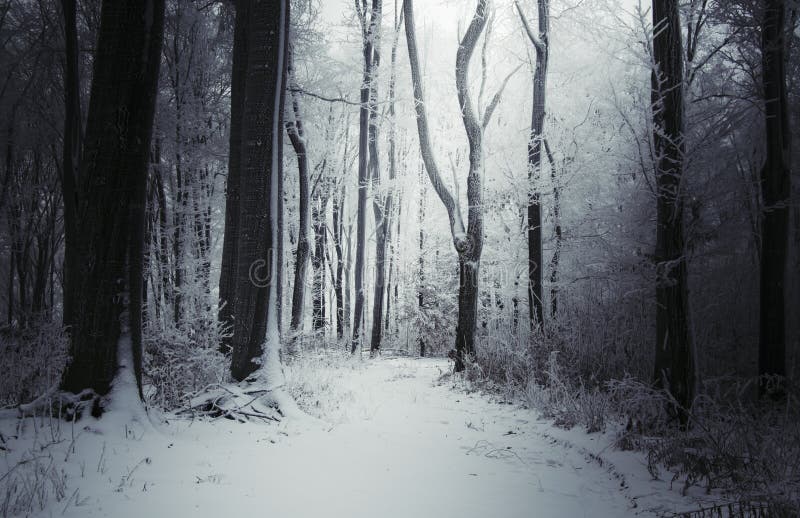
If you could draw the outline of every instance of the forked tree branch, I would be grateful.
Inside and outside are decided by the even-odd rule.
[[[465,232],[459,206],[456,200],[443,182],[430,139],[430,135],[423,89],[415,31],[415,24],[413,10],[413,0],[404,0],[403,9],[405,17],[405,29],[411,72],[417,125],[422,158],[426,171],[435,191],[447,211],[452,235],[455,241],[457,236],[463,236]]]
[[[500,87],[486,108],[482,120],[482,129],[485,130],[489,123],[493,114],[501,99],[504,90],[512,76],[523,66],[520,64],[511,72],[505,78]]]
[[[537,53],[543,53],[547,50],[545,44],[540,37],[535,34],[529,24],[527,19],[523,13],[521,8],[517,0],[515,0],[514,4],[516,8],[524,28],[526,34],[536,49]]]

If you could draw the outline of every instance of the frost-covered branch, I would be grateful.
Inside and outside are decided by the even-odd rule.
[[[537,53],[544,53],[546,50],[546,44],[540,37],[535,34],[529,24],[527,19],[523,13],[519,4],[518,1],[515,0],[514,4],[516,8],[522,23],[527,36],[536,49]]]
[[[443,182],[430,139],[430,135],[423,89],[415,31],[415,24],[413,10],[413,0],[405,0],[403,8],[406,21],[405,28],[414,96],[414,103],[422,157],[429,178],[436,192],[447,212],[454,241],[466,235],[457,201]]]

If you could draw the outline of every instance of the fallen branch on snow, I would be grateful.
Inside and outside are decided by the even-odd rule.
[[[224,418],[244,422],[254,419],[266,421],[279,421],[282,416],[280,409],[262,402],[261,398],[272,391],[264,387],[252,386],[244,389],[236,385],[227,385],[216,384],[208,386],[190,397],[187,407],[177,412],[180,415],[190,415],[194,417]]]

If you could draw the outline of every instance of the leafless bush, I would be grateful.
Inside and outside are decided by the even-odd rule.
[[[297,358],[285,367],[286,381],[287,390],[301,408],[309,414],[316,417],[336,421],[343,419],[346,407],[345,402],[354,400],[354,394],[341,384],[342,372],[351,369],[361,368],[362,363],[354,362],[348,351],[340,348],[338,353],[330,351],[309,352]]]
[[[510,333],[498,333],[491,336],[481,337],[477,346],[474,361],[469,363],[466,375],[467,380],[476,383],[492,383],[498,386],[508,387],[519,392],[524,389],[534,369],[534,360],[530,349],[526,343],[517,336]]]
[[[559,337],[559,348],[562,352],[562,360],[585,381],[594,380],[599,383],[612,379],[621,379],[629,375],[642,379],[649,376],[652,363],[652,348],[646,346],[655,332],[652,312],[647,302],[641,299],[641,294],[632,288],[632,295],[599,288],[580,291],[569,303],[565,304],[557,320],[549,323],[549,333]]]
[[[619,448],[641,451],[645,454],[651,474],[681,484],[684,491],[693,486],[724,490],[740,508],[764,506],[772,511],[764,516],[797,516],[800,503],[800,394],[792,387],[781,404],[765,403],[756,397],[757,380],[729,377],[706,380],[699,389],[697,398],[690,413],[690,426],[682,428],[670,410],[677,404],[667,392],[653,388],[647,381],[653,358],[645,352],[650,326],[643,313],[602,321],[603,307],[594,307],[587,318],[560,322],[526,340],[501,333],[482,337],[478,344],[474,363],[469,365],[464,379],[483,388],[505,394],[525,402],[562,427],[583,426],[589,432],[605,430],[609,422],[617,422],[622,429],[617,442]],[[794,514],[779,514],[784,509],[792,509]]]
[[[179,408],[185,404],[189,395],[209,385],[224,382],[227,377],[227,362],[223,354],[219,352],[219,346],[224,335],[224,328],[214,319],[209,319],[202,330],[172,327],[162,330],[149,326],[145,330],[143,339],[144,353],[143,357],[144,387],[145,400],[150,404],[169,410]]]
[[[575,363],[575,352],[568,349],[566,353],[560,351],[565,345],[561,337],[554,333],[549,336],[542,334],[535,335],[529,340],[523,341],[509,333],[484,338],[479,342],[474,361],[468,364],[465,376],[467,381],[493,391],[502,393],[509,399],[520,399],[540,411],[545,417],[554,419],[557,425],[569,428],[582,424],[590,432],[603,430],[609,409],[608,397],[594,381],[588,387],[572,367]]]
[[[60,502],[65,497],[66,483],[66,473],[56,465],[55,460],[51,454],[43,455],[30,451],[0,480],[0,515],[5,516],[25,515],[43,510],[52,498]]]
[[[0,376],[0,406],[14,406],[28,402],[43,394],[58,383],[68,358],[68,337],[61,323],[42,320],[30,324],[22,329],[7,329],[0,332],[0,356],[3,360],[3,367],[6,372],[14,375]]]
[[[627,420],[627,425],[619,440],[620,447],[642,450],[646,453],[651,474],[657,478],[665,468],[673,481],[682,481],[684,493],[691,485],[702,485],[709,491],[715,488],[727,490],[741,502],[756,502],[774,510],[791,509],[800,510],[800,404],[797,391],[790,391],[784,402],[777,404],[752,398],[752,388],[758,380],[715,379],[706,382],[690,413],[690,427],[683,428],[671,419],[666,409],[673,403],[667,394],[632,379],[610,383],[618,414]],[[785,516],[772,513],[767,516]]]
[[[66,497],[67,476],[63,468],[62,459],[57,456],[54,447],[62,443],[62,420],[51,415],[40,415],[19,419],[16,423],[15,435],[7,438],[2,444],[2,463],[8,470],[0,474],[0,516],[26,516],[40,512],[54,500],[61,501]]]

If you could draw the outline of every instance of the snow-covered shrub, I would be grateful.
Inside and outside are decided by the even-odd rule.
[[[526,386],[525,397],[530,407],[538,409],[546,417],[554,420],[556,425],[568,428],[581,425],[590,433],[604,431],[611,409],[608,394],[604,393],[598,386],[588,387],[568,374],[564,366],[560,363],[558,351],[550,351],[546,368],[536,371]]]
[[[23,329],[8,329],[0,330],[0,356],[3,360],[3,368],[6,373],[14,373],[9,376],[0,376],[0,406],[17,405],[31,401],[58,383],[68,359],[68,337],[61,323],[47,320],[33,322]]]
[[[425,276],[413,280],[413,296],[402,296],[397,304],[393,300],[392,318],[396,320],[396,331],[395,348],[404,349],[410,354],[419,354],[421,344],[425,347],[424,355],[430,357],[445,357],[453,346],[457,321],[458,309],[456,297],[458,292],[458,278],[456,266],[450,259],[432,251],[425,251]],[[384,334],[389,346],[393,339],[390,332]],[[419,305],[421,295],[422,306]]]
[[[143,334],[143,353],[144,393],[147,403],[169,410],[177,408],[184,404],[188,395],[202,389],[208,385],[223,382],[227,378],[229,362],[219,349],[224,333],[223,327],[214,319],[210,318],[196,326],[185,325],[181,327],[169,326],[164,330],[158,329],[151,325],[146,327]]]
[[[282,359],[285,364],[291,363],[297,359],[306,356],[315,356],[325,351],[336,355],[344,351],[349,352],[351,343],[350,337],[346,332],[341,339],[337,339],[335,335],[335,330],[323,328],[318,330],[309,329],[293,332],[290,329],[282,334]],[[366,344],[367,351],[370,347]],[[327,336],[331,334],[334,336]]]
[[[784,509],[800,510],[800,392],[791,389],[781,404],[759,401],[754,393],[758,380],[739,380],[728,378],[717,378],[704,383],[691,411],[689,428],[681,428],[665,409],[674,402],[665,392],[656,390],[646,384],[629,379],[608,384],[614,397],[616,412],[628,423],[617,441],[621,448],[642,450],[647,454],[649,470],[657,478],[664,470],[673,482],[681,481],[684,490],[693,485],[728,490],[739,502],[766,504],[770,510],[769,516],[794,516],[798,514],[781,514]]]
[[[532,350],[524,340],[511,333],[498,332],[491,335],[479,337],[476,347],[476,355],[473,362],[469,362],[466,374],[467,380],[482,383],[490,382],[498,386],[506,386],[512,390],[517,391],[524,390],[534,370],[534,361]]]
[[[476,349],[476,357],[467,366],[465,377],[470,382],[487,389],[502,393],[509,399],[523,400],[527,405],[540,411],[545,417],[554,419],[557,425],[568,428],[581,425],[591,432],[604,430],[607,416],[611,409],[607,396],[594,381],[588,387],[574,369],[576,362],[574,351],[569,350],[558,335],[554,333],[549,336],[539,333],[532,335],[526,342],[510,333],[496,333],[481,338]],[[567,349],[566,354],[560,349]]]
[[[289,393],[303,410],[312,416],[334,422],[346,419],[344,415],[345,402],[352,402],[356,396],[343,382],[342,373],[350,369],[363,368],[364,363],[354,361],[352,356],[342,348],[339,352],[321,351],[296,356],[293,361],[287,364],[284,369],[287,389]]]

